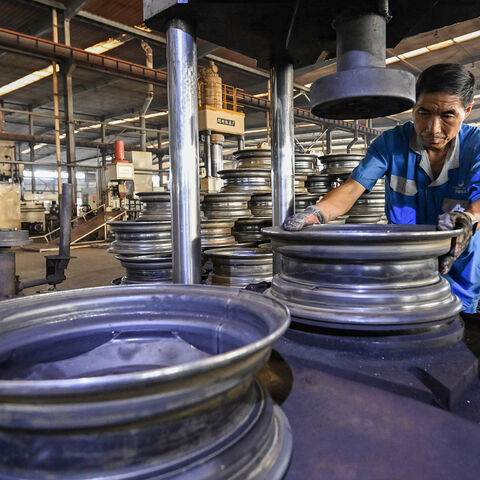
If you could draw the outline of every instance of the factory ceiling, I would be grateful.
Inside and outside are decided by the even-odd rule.
[[[147,29],[143,23],[141,0],[1,0],[0,28],[53,41],[52,24],[52,7],[59,11],[59,26],[63,27],[62,16],[69,19],[71,46],[81,49],[90,49],[134,64],[145,65],[145,54],[141,45],[142,37],[153,49],[154,69],[166,69],[165,32]],[[430,65],[443,62],[457,62],[466,65],[480,82],[480,5],[477,1],[441,1],[431,10],[433,2],[415,2],[429,7],[410,25],[405,25],[408,13],[405,2],[389,2],[394,21],[387,42],[387,67],[407,70],[416,75]],[[123,138],[127,144],[139,145],[138,113],[145,100],[146,83],[79,65],[72,72],[76,138],[88,142],[100,142],[102,138],[98,122],[107,123],[103,141],[108,142]],[[53,103],[51,60],[43,56],[22,53],[20,48],[12,48],[0,43],[0,100],[5,111],[1,133],[25,135],[29,133],[28,115],[15,112],[31,110],[42,115],[34,117],[34,135],[48,137],[54,136],[52,115]],[[266,97],[269,73],[262,59],[225,48],[213,38],[197,39],[199,65],[205,65],[212,59],[218,64],[223,83],[240,88],[260,99]],[[331,41],[333,30],[327,35],[325,26],[323,35],[330,38],[317,46],[312,40],[312,50],[295,72],[295,107],[309,110],[308,87],[314,80],[335,72],[336,66]],[[168,147],[167,85],[158,83],[154,88],[154,99],[147,113],[147,143],[151,148],[159,145],[166,151]],[[267,112],[250,106],[243,107],[246,114],[247,146],[252,146],[266,137]],[[308,146],[317,138],[322,129],[319,125],[297,120],[296,133],[300,142]],[[373,119],[373,129],[382,130],[409,119],[410,112],[389,117]],[[36,161],[52,161],[55,157],[55,145],[47,144],[36,149]],[[80,146],[77,150],[77,160],[92,159],[83,165],[94,162],[99,153],[93,149]],[[17,88],[12,84],[35,72],[47,71],[40,79]],[[345,138],[345,146],[353,136],[352,132],[338,132],[338,140]],[[471,123],[480,122],[480,108],[475,108],[470,119]],[[62,27],[59,31],[59,43],[68,43],[64,36]],[[60,80],[60,111],[63,115],[62,83]],[[27,152],[30,145],[24,142],[18,151]],[[234,142],[226,145],[226,154],[234,149]],[[307,5],[319,2],[299,2]],[[310,10],[305,6],[304,16]],[[437,10],[438,16],[431,16]]]

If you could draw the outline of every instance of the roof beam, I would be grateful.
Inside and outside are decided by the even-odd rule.
[[[67,20],[71,19],[77,15],[87,4],[91,2],[91,0],[73,0],[67,7],[64,12],[64,19]]]
[[[122,33],[127,33],[138,38],[151,42],[154,44],[166,46],[166,38],[156,34],[142,30],[138,28],[128,26],[94,14],[84,11],[79,11],[76,17],[76,19],[85,21],[113,29]],[[269,71],[254,67],[250,67],[209,53],[203,55],[207,58],[221,64],[229,66],[235,69],[268,79],[270,75]],[[54,0],[27,0],[33,3],[41,4],[64,10],[66,6]],[[294,84],[295,88],[309,92],[309,89],[299,84]],[[214,44],[210,43],[206,45],[206,49],[213,48],[215,50],[219,47],[212,48]]]
[[[0,132],[0,140],[30,143],[43,143],[53,145],[55,145],[56,140],[54,136],[50,136],[30,135],[5,132]],[[98,148],[103,151],[112,152],[115,150],[115,143],[107,143],[91,141],[87,140],[77,139],[75,144],[79,147],[90,148]],[[138,149],[138,146],[134,145],[125,144],[125,151],[134,150]],[[150,151],[157,153],[161,150],[154,148],[147,147],[149,152]],[[65,145],[67,139],[63,138],[61,140],[61,144]]]
[[[134,80],[153,84],[165,87],[167,78],[166,72],[130,62],[125,60],[92,53],[81,49],[61,44],[11,31],[6,29],[0,28],[0,44],[4,49],[24,54],[36,55],[42,58],[53,59],[60,61],[72,61],[81,67],[98,71]]]

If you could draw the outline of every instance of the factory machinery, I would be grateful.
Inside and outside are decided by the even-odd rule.
[[[333,15],[326,2],[312,2],[297,12],[290,3],[220,4],[143,0],[146,24],[167,32],[171,174],[171,192],[139,192],[144,207],[137,221],[111,223],[116,238],[110,249],[127,269],[121,285],[6,300],[0,303],[0,477],[8,479],[70,478],[187,479],[424,478],[477,478],[480,465],[478,454],[480,401],[477,360],[464,343],[461,304],[438,271],[438,257],[448,252],[459,231],[437,231],[431,227],[357,223],[356,216],[367,215],[378,221],[383,185],[367,193],[349,214],[353,223],[314,226],[299,232],[284,232],[279,226],[303,195],[301,209],[344,178],[338,162],[359,162],[351,156],[322,157],[327,173],[317,170],[316,157],[295,156],[293,144],[292,88],[294,59],[297,67],[314,63],[311,43],[319,29],[326,32]],[[218,170],[224,182],[220,192],[206,191],[201,203],[197,170],[191,164],[198,148],[194,25],[199,36],[258,58],[260,65],[273,67],[273,130],[271,151],[240,149],[236,154],[238,168]],[[387,2],[357,1],[363,13],[336,17],[338,73],[312,84],[312,112],[328,118],[367,118],[405,110],[412,105],[414,78],[407,72],[385,68],[385,27],[390,16]],[[200,284],[202,255],[214,263],[205,285]],[[245,272],[256,272],[248,280],[263,284],[263,295],[246,290]],[[407,0],[405,26],[413,8],[424,9]],[[269,18],[271,22],[258,29],[257,18]],[[343,10],[349,2],[337,1],[334,12]],[[397,36],[407,34],[393,23]]]

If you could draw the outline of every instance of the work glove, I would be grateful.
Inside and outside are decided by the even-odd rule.
[[[327,223],[324,215],[320,209],[315,205],[311,205],[304,210],[295,214],[295,215],[288,217],[284,222],[282,226],[283,229],[289,231],[298,231],[304,228],[305,226],[315,224],[323,224]]]
[[[457,237],[452,239],[452,245],[449,252],[439,258],[439,269],[441,274],[447,274],[456,260],[465,250],[469,244],[472,237],[475,232],[478,221],[474,215],[464,211],[457,210],[446,213],[439,216],[438,229],[446,231],[457,229],[461,229],[462,233]]]

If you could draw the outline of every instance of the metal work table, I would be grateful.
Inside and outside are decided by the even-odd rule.
[[[284,378],[293,378],[293,383],[284,382],[280,385],[271,377],[269,383],[275,397],[280,398],[281,407],[289,419],[293,431],[294,445],[293,458],[285,480],[323,479],[327,480],[446,479],[478,479],[480,470],[480,425],[433,406],[328,373],[322,369],[319,358],[312,356],[306,359],[305,350],[301,353],[284,337],[277,342],[270,366]],[[478,410],[480,398],[472,398],[470,407]],[[291,372],[277,355],[286,359]],[[287,399],[283,403],[281,397],[287,395]]]

